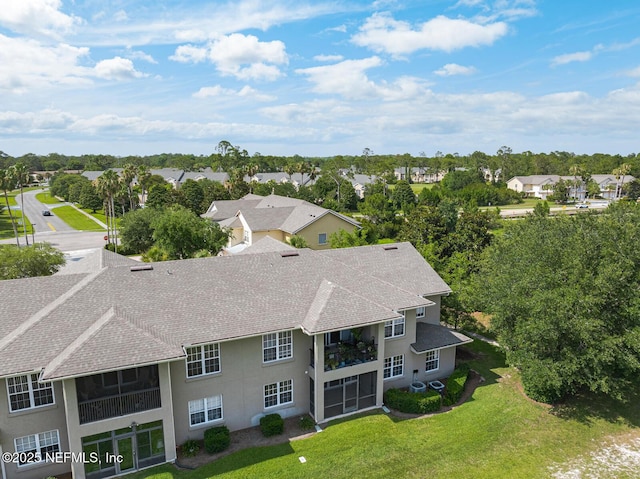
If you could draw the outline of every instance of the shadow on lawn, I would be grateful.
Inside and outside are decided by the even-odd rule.
[[[636,427],[640,426],[640,408],[637,407],[640,400],[640,392],[631,392],[622,402],[603,395],[589,392],[585,392],[577,395],[564,403],[554,405],[550,412],[559,418],[578,421],[583,424],[590,425],[597,419],[603,419],[611,423],[618,423],[622,422]]]

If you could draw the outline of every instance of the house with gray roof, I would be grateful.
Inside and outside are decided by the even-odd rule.
[[[447,377],[454,369],[456,347],[471,340],[440,325],[440,298],[451,290],[409,242],[335,250],[287,250],[157,263],[133,263],[110,256],[87,257],[89,266],[48,277],[0,281],[2,304],[0,348],[0,450],[11,455],[2,467],[2,477],[9,479],[33,479],[70,473],[76,478],[100,478],[120,475],[176,459],[176,447],[190,439],[202,439],[205,429],[223,424],[232,431],[255,426],[264,415],[274,413],[286,418],[310,414],[316,422],[381,406],[385,389]]]
[[[577,180],[577,184],[570,187],[571,195],[580,201],[584,200],[587,192],[586,187],[580,176],[576,177],[569,175],[562,176],[558,175],[531,175],[527,176],[516,176],[508,180],[507,187],[515,191],[523,193],[526,196],[538,198],[546,200],[549,195],[553,194],[555,185],[560,179],[571,184]],[[633,176],[618,177],[612,174],[594,174],[590,177],[598,186],[600,190],[600,196],[605,199],[612,200],[616,199],[619,195],[621,188],[625,185],[635,180]]]
[[[238,200],[228,200],[214,201],[206,212],[202,216],[218,223],[223,227],[230,228],[232,233],[225,252],[229,254],[234,254],[267,236],[286,244],[293,235],[303,237],[310,249],[325,249],[329,247],[329,237],[342,229],[350,232],[359,227],[359,223],[351,218],[336,212],[299,199],[275,195],[263,196],[249,194]]]

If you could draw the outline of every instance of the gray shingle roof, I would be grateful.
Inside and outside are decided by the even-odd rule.
[[[218,222],[229,218],[240,212],[252,231],[280,230],[288,233],[295,234],[318,219],[328,214],[333,215],[355,226],[359,226],[358,222],[346,216],[299,199],[272,195],[264,197],[253,195],[248,195],[239,200],[226,200],[213,202],[208,211],[202,216]]]
[[[472,342],[472,339],[463,334],[440,325],[418,322],[416,325],[416,343],[411,344],[411,348],[417,353],[422,353],[433,350]]]
[[[179,346],[229,340],[282,330],[303,328],[310,333],[341,329],[378,322],[398,316],[398,311],[433,304],[421,295],[440,292],[448,288],[409,243],[402,243],[394,251],[378,246],[326,251],[298,250],[286,253],[277,252],[154,263],[150,271],[131,271],[129,266],[110,267],[89,275],[68,275],[0,282],[0,298],[10,298],[8,314],[1,314],[0,323],[4,335],[0,340],[0,376],[44,369],[44,377],[50,379],[91,373],[107,369],[162,361],[184,355]],[[46,289],[32,302],[33,286]]]

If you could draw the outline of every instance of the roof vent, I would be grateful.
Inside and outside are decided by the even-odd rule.
[[[399,248],[396,246],[385,246],[382,248],[386,251],[392,250],[396,250]]]
[[[154,269],[152,265],[141,265],[139,266],[131,266],[130,269],[131,272],[143,271],[147,271],[152,270]]]
[[[299,253],[297,252],[282,252],[281,255],[281,257],[285,258],[288,257],[294,257],[299,256]]]

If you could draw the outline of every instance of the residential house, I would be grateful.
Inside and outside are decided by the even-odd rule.
[[[293,234],[304,238],[310,249],[328,249],[330,235],[342,229],[350,232],[359,227],[358,222],[346,216],[299,199],[279,196],[274,194],[265,197],[253,194],[249,194],[238,200],[228,200],[214,201],[207,211],[201,216],[217,222],[224,227],[230,228],[232,233],[225,252],[233,255],[264,237],[269,236],[281,242],[288,242]]]
[[[552,194],[554,185],[561,179],[566,182],[572,183],[576,178],[571,175],[564,176],[554,175],[530,175],[528,176],[516,176],[510,179],[507,183],[507,187],[515,191],[524,193],[526,196],[538,198],[545,200]],[[634,176],[628,175],[623,178],[617,178],[612,174],[593,174],[590,178],[597,183],[600,189],[600,197],[611,200],[616,199],[616,194],[623,185],[635,180]],[[570,186],[570,197],[575,196],[576,200],[583,201],[586,197],[586,188],[579,175],[577,179],[579,183],[574,191],[575,186]]]
[[[117,475],[176,460],[176,447],[189,439],[202,439],[205,429],[225,424],[232,431],[258,425],[260,418],[273,412],[287,418],[309,414],[318,422],[383,405],[383,392],[390,387],[406,387],[417,379],[424,382],[446,377],[454,370],[456,347],[471,340],[439,324],[441,297],[450,293],[450,289],[409,242],[313,252],[308,249],[141,264],[100,249],[101,261],[90,263],[98,268],[66,270],[66,274],[0,282],[0,294],[3,299],[0,346],[0,450],[12,455],[1,469],[3,479],[34,479],[72,472],[74,478],[99,478]],[[74,453],[50,462],[55,453]]]

